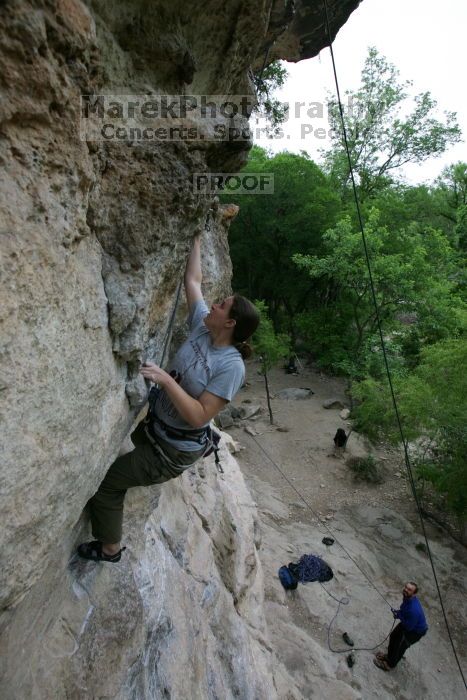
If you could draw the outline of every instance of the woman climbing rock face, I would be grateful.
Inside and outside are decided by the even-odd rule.
[[[162,483],[180,475],[202,457],[210,445],[208,431],[210,421],[235,395],[244,382],[245,376],[244,361],[251,351],[245,341],[255,332],[259,322],[259,315],[253,304],[239,295],[230,296],[208,309],[204,301],[201,290],[202,274],[201,269],[200,238],[196,237],[187,263],[184,281],[189,313],[190,334],[177,353],[167,372],[154,363],[146,363],[140,370],[144,378],[159,386],[151,392],[149,413],[130,436],[136,449],[120,457],[112,464],[98,490],[88,503],[94,541],[81,544],[78,548],[79,557],[96,561],[119,562],[123,549],[121,545],[124,497],[128,488]]]

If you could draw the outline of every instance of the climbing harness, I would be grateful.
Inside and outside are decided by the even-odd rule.
[[[207,435],[206,428],[194,429],[183,429],[175,428],[165,423],[163,420],[151,413],[148,413],[149,418],[146,424],[146,431],[154,441],[157,437],[153,426],[153,422],[156,421],[169,439],[194,442],[202,446],[206,445]]]
[[[154,430],[154,420],[160,425],[167,437],[174,440],[191,441],[196,443],[205,448],[202,457],[205,458],[209,456],[214,452],[216,468],[220,473],[224,473],[219,456],[219,450],[220,434],[212,428],[210,424],[200,429],[185,429],[175,428],[167,424],[161,419],[153,414],[150,408],[144,421],[146,435],[152,443],[157,441],[157,436]]]
[[[221,437],[220,434],[209,425],[206,429],[208,434],[208,446],[206,451],[203,455],[203,458],[207,457],[214,452],[215,462],[216,468],[220,474],[224,472],[219,456],[219,445]]]
[[[408,452],[408,443],[405,437],[393,386],[391,372],[389,366],[379,310],[368,249],[357,191],[353,167],[351,159],[338,78],[333,48],[333,43],[330,25],[328,4],[327,0],[323,0],[326,30],[328,37],[341,124],[355,203],[362,239],[374,307],[386,373],[397,424],[403,447],[405,464],[417,509],[421,527],[440,604],[445,625],[453,653],[466,690],[467,684],[454,643],[441,592],[431,551],[429,544],[420,502],[416,490],[413,472]]]
[[[156,419],[169,439],[193,441],[205,447],[203,458],[208,456],[214,452],[216,468],[220,473],[224,473],[219,456],[219,450],[220,434],[209,425],[204,428],[196,429],[181,429],[170,426],[155,415],[155,408],[161,389],[157,383],[150,389],[148,397],[149,409],[144,421],[145,432],[152,445],[157,441],[157,437],[154,431],[153,422]],[[182,279],[180,279],[174,304],[164,340],[159,366],[164,364],[165,358],[169,345],[181,293],[182,283]]]

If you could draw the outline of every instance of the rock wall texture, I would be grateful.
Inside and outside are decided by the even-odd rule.
[[[196,698],[272,698],[276,696],[273,661],[263,614],[263,578],[258,558],[259,535],[255,507],[235,460],[223,449],[224,475],[218,475],[211,459],[204,460],[178,480],[156,488],[131,490],[126,503],[126,541],[129,553],[120,566],[100,565],[73,558],[68,568],[54,561],[54,572],[49,573],[46,587],[39,581],[29,593],[27,606],[20,606],[14,614],[15,622],[3,634],[3,698],[12,698]]]
[[[181,688],[179,697],[197,697],[193,689],[200,682],[205,697],[270,697],[264,638],[261,633],[259,584],[247,567],[255,568],[254,548],[238,536],[224,545],[216,544],[215,527],[234,530],[246,515],[218,490],[208,503],[216,515],[208,529],[186,509],[188,480],[165,487],[164,496],[179,502],[179,522],[165,535],[161,529],[162,508],[140,510],[140,533],[147,513],[146,537],[154,529],[146,547],[135,538],[130,563],[118,571],[67,569],[70,552],[83,525],[82,511],[128,434],[146,390],[137,373],[142,358],[159,359],[184,262],[194,232],[204,231],[206,293],[216,297],[230,290],[227,232],[235,210],[219,204],[214,196],[195,196],[190,182],[193,172],[236,171],[245,160],[250,143],[200,141],[104,143],[80,139],[80,97],[91,94],[252,94],[251,68],[261,63],[265,45],[292,61],[313,54],[328,42],[321,24],[313,25],[320,3],[308,0],[293,4],[270,0],[188,3],[177,0],[88,0],[1,0],[0,5],[0,192],[1,282],[0,319],[1,513],[0,604],[6,697],[151,697],[151,685]],[[231,581],[219,572],[218,589],[210,589],[201,605],[207,574],[180,573],[187,531],[210,546],[217,557],[235,559]],[[335,30],[358,3],[330,1]],[[195,641],[182,658],[175,643],[189,632]],[[228,614],[215,602],[230,596],[233,607]],[[226,656],[209,666],[209,653],[215,655],[218,644]],[[190,477],[192,490],[204,488],[198,472]],[[239,660],[226,653],[229,645],[239,650]],[[196,614],[190,614],[191,600],[199,600]],[[189,512],[200,527],[189,529]],[[218,619],[207,623],[203,609]]]

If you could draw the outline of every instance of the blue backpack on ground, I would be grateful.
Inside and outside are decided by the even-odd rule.
[[[281,566],[278,572],[281,583],[286,590],[293,590],[297,588],[298,582],[305,583],[314,581],[325,582],[331,580],[334,574],[330,566],[322,559],[318,556],[310,554],[301,556],[299,563],[289,562],[288,566]]]
[[[285,590],[295,590],[298,584],[298,580],[296,576],[291,572],[288,566],[284,565],[279,568],[278,575],[281,583]]]

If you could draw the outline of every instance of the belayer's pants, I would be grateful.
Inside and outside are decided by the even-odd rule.
[[[154,446],[146,435],[142,421],[131,435],[131,439],[136,449],[116,459],[109,469],[97,492],[88,503],[90,511],[93,538],[107,544],[115,544],[121,541],[122,534],[123,506],[126,490],[133,487],[160,484],[180,475],[198,459],[202,456],[205,448],[192,452],[180,452],[161,439]]]
[[[387,662],[391,669],[395,667],[404,655],[405,651],[411,646],[417,642],[423,637],[425,633],[410,632],[404,629],[400,622],[391,633],[390,636],[387,657]]]

